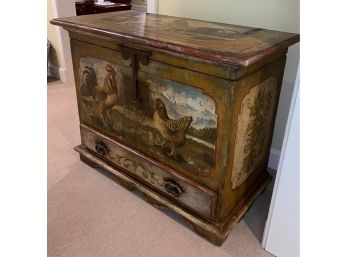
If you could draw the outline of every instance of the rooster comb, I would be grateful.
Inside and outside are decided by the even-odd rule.
[[[115,70],[111,64],[107,64],[105,68],[108,72],[115,72]]]

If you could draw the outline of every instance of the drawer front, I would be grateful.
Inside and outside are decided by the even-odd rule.
[[[131,149],[85,126],[81,124],[81,134],[82,144],[101,157],[111,162],[131,176],[135,177],[150,186],[156,189],[171,199],[190,209],[203,217],[207,219],[213,219],[215,210],[216,194],[212,191],[183,177],[159,163],[139,154]]]
[[[117,49],[110,49],[72,40],[72,48],[80,118],[81,124],[85,124],[122,143],[158,161],[188,177],[214,190],[219,187],[219,176],[224,173],[226,158],[226,138],[229,131],[227,127],[229,97],[231,88],[231,82],[222,79],[155,61],[150,58],[153,53],[122,46]]]

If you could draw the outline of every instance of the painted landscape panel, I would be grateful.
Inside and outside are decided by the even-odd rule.
[[[141,101],[136,99],[132,82],[132,72],[130,68],[91,57],[80,57],[80,68],[79,109],[81,121],[107,134],[121,142],[152,157],[166,163],[174,169],[179,167],[194,173],[203,175],[209,173],[215,162],[215,144],[217,136],[217,127],[218,119],[215,102],[211,97],[203,94],[202,90],[157,77],[138,71],[139,86]]]

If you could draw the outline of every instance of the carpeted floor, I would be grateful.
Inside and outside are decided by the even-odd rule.
[[[247,256],[274,256],[262,250],[260,243],[271,197],[273,184],[268,187],[264,194],[259,197],[241,222],[237,224],[225,242],[221,247],[217,247],[197,235],[174,214],[168,211],[161,211],[148,204],[136,193],[128,191],[117,184],[104,172],[93,169],[81,162],[78,155],[72,148],[80,143],[77,108],[74,86],[56,83],[48,87],[48,257],[126,257],[130,256],[159,257],[165,256],[186,257],[211,257],[216,256],[223,257],[234,256],[238,257]]]

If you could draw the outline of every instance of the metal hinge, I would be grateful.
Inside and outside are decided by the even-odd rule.
[[[119,50],[120,49],[122,56],[125,60],[127,60],[131,57],[132,77],[132,82],[133,86],[135,89],[135,98],[140,102],[142,102],[139,91],[139,84],[138,77],[137,73],[139,68],[139,63],[140,61],[142,65],[148,65],[149,61],[149,57],[151,56],[151,52],[141,50],[132,48],[122,45],[118,45]]]

